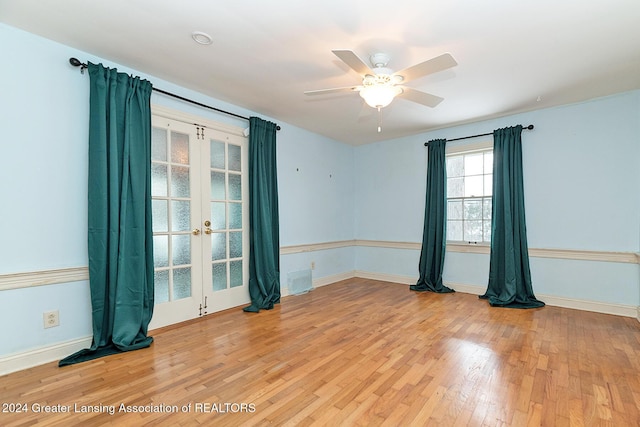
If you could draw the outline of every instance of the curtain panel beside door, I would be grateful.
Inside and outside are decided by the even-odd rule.
[[[102,66],[88,63],[90,81],[88,203],[88,251],[93,330],[92,346],[60,360],[59,367],[117,353],[148,347],[154,339],[146,335],[154,307],[154,276],[151,195],[151,121],[150,98],[152,87],[150,82]]]
[[[276,149],[276,124],[256,117],[250,117],[249,151],[250,235],[249,274],[249,291],[251,299],[251,305],[244,308],[244,312],[258,312],[262,309],[272,309],[275,304],[280,302],[280,272],[279,253],[280,249],[279,238],[279,218]]]

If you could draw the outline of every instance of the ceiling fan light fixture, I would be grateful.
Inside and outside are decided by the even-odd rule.
[[[366,103],[373,108],[382,108],[388,106],[396,96],[403,92],[400,87],[384,84],[386,85],[376,85],[366,86],[361,89],[359,93]]]

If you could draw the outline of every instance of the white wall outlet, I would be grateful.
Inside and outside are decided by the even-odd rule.
[[[53,310],[55,311],[51,311],[45,312],[43,313],[44,327],[44,328],[48,328],[55,327],[59,326],[59,314],[58,310]]]

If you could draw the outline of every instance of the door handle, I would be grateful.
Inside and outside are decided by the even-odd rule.
[[[198,228],[192,230],[192,234],[197,236],[198,235],[200,234],[200,229],[196,229]]]
[[[205,234],[210,235],[212,232],[211,228],[208,227],[204,230]]]

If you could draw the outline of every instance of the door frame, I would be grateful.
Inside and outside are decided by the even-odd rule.
[[[206,250],[199,251],[203,256],[198,261],[201,265],[199,278],[192,277],[192,281],[201,280],[202,295],[192,295],[189,302],[175,301],[176,307],[184,312],[172,312],[162,305],[154,306],[154,315],[149,325],[150,330],[197,318],[204,315],[250,303],[250,298],[248,290],[249,238],[249,232],[248,217],[243,228],[243,245],[244,249],[243,266],[243,286],[215,292],[225,292],[229,299],[228,303],[214,298],[210,283],[204,283],[205,278],[211,279],[211,261],[205,259]],[[242,190],[243,203],[247,203],[244,211],[248,213],[249,202],[248,195],[248,139],[244,128],[224,124],[196,115],[187,113],[162,106],[152,105],[151,110],[152,116],[179,122],[197,128],[204,129],[204,141],[208,142],[212,135],[221,133],[240,141],[245,147],[242,163],[242,173],[246,178]],[[211,238],[202,232],[199,236],[192,236],[192,263],[195,256],[194,247],[202,247],[206,245],[211,245]],[[201,172],[209,170],[207,160],[202,155],[199,159],[191,158],[191,163],[200,161],[198,167]],[[201,237],[199,244],[193,244],[193,237]],[[208,198],[201,201],[201,206],[210,204]],[[203,226],[191,223],[193,227],[203,230]],[[201,299],[200,303],[194,305],[194,299]],[[209,269],[209,274],[205,274],[205,269]],[[203,308],[198,310],[198,304]],[[204,142],[199,138],[200,143]]]

